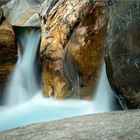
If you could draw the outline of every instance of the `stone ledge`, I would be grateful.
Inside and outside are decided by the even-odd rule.
[[[71,118],[55,121],[43,123],[35,124],[3,132],[0,133],[0,140],[82,140],[93,140],[91,139],[98,140],[138,140],[140,137],[140,110],[132,110],[130,111],[120,111],[107,113],[95,114],[90,115]]]

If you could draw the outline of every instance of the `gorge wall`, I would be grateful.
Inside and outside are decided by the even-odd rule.
[[[108,78],[110,82],[110,84],[115,91],[120,100],[130,108],[140,108],[140,1],[138,0],[133,0],[135,1],[128,0],[122,1],[112,0],[112,3],[110,3],[109,13],[108,32],[107,47],[105,58],[107,69]]]

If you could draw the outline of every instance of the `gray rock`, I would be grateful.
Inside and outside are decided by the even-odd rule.
[[[124,1],[110,0],[113,2],[110,5],[108,31],[108,41],[107,45],[108,47],[106,53],[105,59],[107,68],[107,73],[110,84],[115,91],[125,109],[127,106],[129,109],[136,108],[134,109],[139,108],[140,110],[140,1],[138,0],[128,0]]]
[[[3,12],[0,6],[0,25],[2,23],[3,13]]]
[[[1,7],[4,3],[5,4],[11,0],[0,0],[0,5]]]
[[[40,7],[42,3],[45,0],[12,0],[6,4],[2,6],[3,12],[4,10],[4,15],[12,25],[21,26],[40,26],[40,20],[39,15]]]
[[[132,111],[125,111],[106,113],[89,115],[85,116],[76,117],[62,120],[49,122],[47,123],[43,123],[31,125],[19,128],[0,133],[0,140],[139,140],[140,136],[140,110],[134,110]]]

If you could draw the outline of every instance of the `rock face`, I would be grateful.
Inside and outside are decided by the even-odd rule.
[[[13,68],[14,64],[16,63],[17,57],[17,48],[16,44],[15,35],[11,25],[9,23],[2,15],[2,11],[0,8],[0,95],[2,94],[4,86],[4,84],[7,80],[9,74]]]
[[[124,100],[129,109],[132,108],[140,108],[140,4],[139,0],[135,0],[133,1],[129,0],[121,1],[112,0],[110,7],[109,17],[108,32],[108,46],[105,57],[107,69],[108,78],[110,82],[110,84],[115,91],[119,98]]]
[[[88,98],[92,96],[92,93],[95,86],[102,57],[104,49],[105,43],[105,8],[105,1],[96,1],[86,0],[82,1],[76,0],[67,1],[63,0],[53,0],[55,1],[44,2],[41,15],[42,37],[41,47],[40,51],[40,55],[42,60],[43,68],[44,95],[53,97],[58,99],[62,99],[71,96],[69,95],[84,98]]]
[[[11,0],[11,1],[7,3],[8,4],[2,6],[4,13],[4,15],[12,25],[21,26],[40,26],[40,23],[39,14],[41,3],[45,0]]]
[[[3,132],[0,132],[0,139],[3,140],[139,140],[140,136],[140,116],[140,110],[134,110],[132,111],[124,111],[107,113],[97,114],[85,116],[76,117],[52,122],[35,124],[15,129]]]

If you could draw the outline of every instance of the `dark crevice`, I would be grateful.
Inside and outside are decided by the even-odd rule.
[[[49,13],[52,9],[59,1],[60,0],[52,0],[50,3],[50,4],[46,12],[45,16],[42,17],[44,21],[44,25],[46,23]]]

